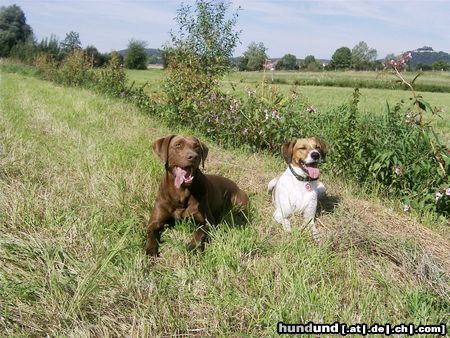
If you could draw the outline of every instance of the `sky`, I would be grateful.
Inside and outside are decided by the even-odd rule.
[[[330,59],[335,50],[343,46],[351,48],[359,42],[364,41],[378,52],[378,58],[382,58],[391,53],[397,54],[425,46],[430,46],[437,51],[450,52],[450,0],[432,1],[397,0],[393,1],[383,0],[361,1],[336,0],[332,1],[268,0],[232,0],[230,9],[240,8],[236,29],[241,30],[240,43],[236,49],[235,56],[242,55],[251,42],[264,42],[269,57],[280,57],[288,53],[295,54],[299,59],[311,54],[320,59]],[[130,39],[144,40],[152,48],[161,48],[169,39],[169,31],[177,28],[174,19],[182,1],[174,0],[119,1],[87,0],[78,1],[68,0],[0,0],[2,6],[16,4],[21,7],[38,41],[53,34],[62,41],[68,31],[79,32],[82,46],[93,45],[103,52],[125,49]],[[183,3],[194,3],[189,0]]]

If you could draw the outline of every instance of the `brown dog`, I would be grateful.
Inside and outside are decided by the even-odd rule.
[[[225,212],[229,211],[231,207],[238,207],[242,210],[247,208],[249,200],[247,194],[238,188],[236,184],[230,180],[220,176],[203,174],[199,168],[200,162],[204,163],[208,153],[207,146],[194,137],[187,137],[176,135],[171,135],[158,139],[153,144],[153,151],[165,165],[165,176],[161,182],[154,207],[147,228],[146,253],[153,256],[158,255],[158,241],[164,225],[172,222],[177,219],[188,217],[192,217],[200,226],[188,244],[188,249],[193,249],[203,245],[206,238],[209,225],[217,223]]]

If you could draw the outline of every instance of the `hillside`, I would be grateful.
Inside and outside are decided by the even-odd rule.
[[[239,150],[226,150],[203,138],[211,149],[204,171],[228,176],[250,193],[252,208],[249,223],[240,229],[224,222],[211,232],[211,242],[203,253],[190,253],[185,250],[185,243],[196,226],[185,221],[164,233],[160,259],[148,260],[143,251],[145,231],[143,225],[149,216],[164,165],[152,154],[151,143],[158,137],[171,133],[196,134],[191,130],[168,127],[142,113],[132,105],[80,89],[63,87],[37,79],[16,74],[2,74],[0,97],[0,233],[0,331],[9,336],[157,336],[180,335],[217,336],[273,336],[278,321],[292,323],[313,321],[319,323],[397,323],[435,324],[448,322],[450,261],[448,232],[432,229],[362,193],[359,189],[324,173],[323,180],[328,189],[328,197],[322,202],[317,224],[324,238],[320,244],[315,244],[308,234],[297,229],[289,236],[271,219],[272,207],[266,188],[267,181],[286,168],[281,158]]]
[[[410,66],[414,67],[419,64],[426,65],[430,65],[438,61],[442,61],[450,63],[450,54],[442,51],[436,52],[430,47],[425,47],[417,49],[411,52],[413,58],[409,62]]]

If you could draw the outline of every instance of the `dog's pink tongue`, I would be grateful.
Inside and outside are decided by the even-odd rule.
[[[310,177],[313,179],[317,179],[320,175],[320,170],[318,168],[306,165],[305,164],[305,169]]]
[[[180,188],[185,179],[186,171],[179,167],[176,167],[175,172],[175,183],[174,183],[176,188]]]

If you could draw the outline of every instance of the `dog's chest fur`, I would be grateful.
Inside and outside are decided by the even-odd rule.
[[[296,178],[291,172],[288,168],[280,177],[272,193],[272,199],[275,201],[285,200],[285,198],[278,198],[282,195],[284,197],[288,197],[289,203],[291,208],[294,208],[293,212],[297,211],[301,211],[305,208],[312,202],[316,202],[318,198],[318,181],[301,181]]]

